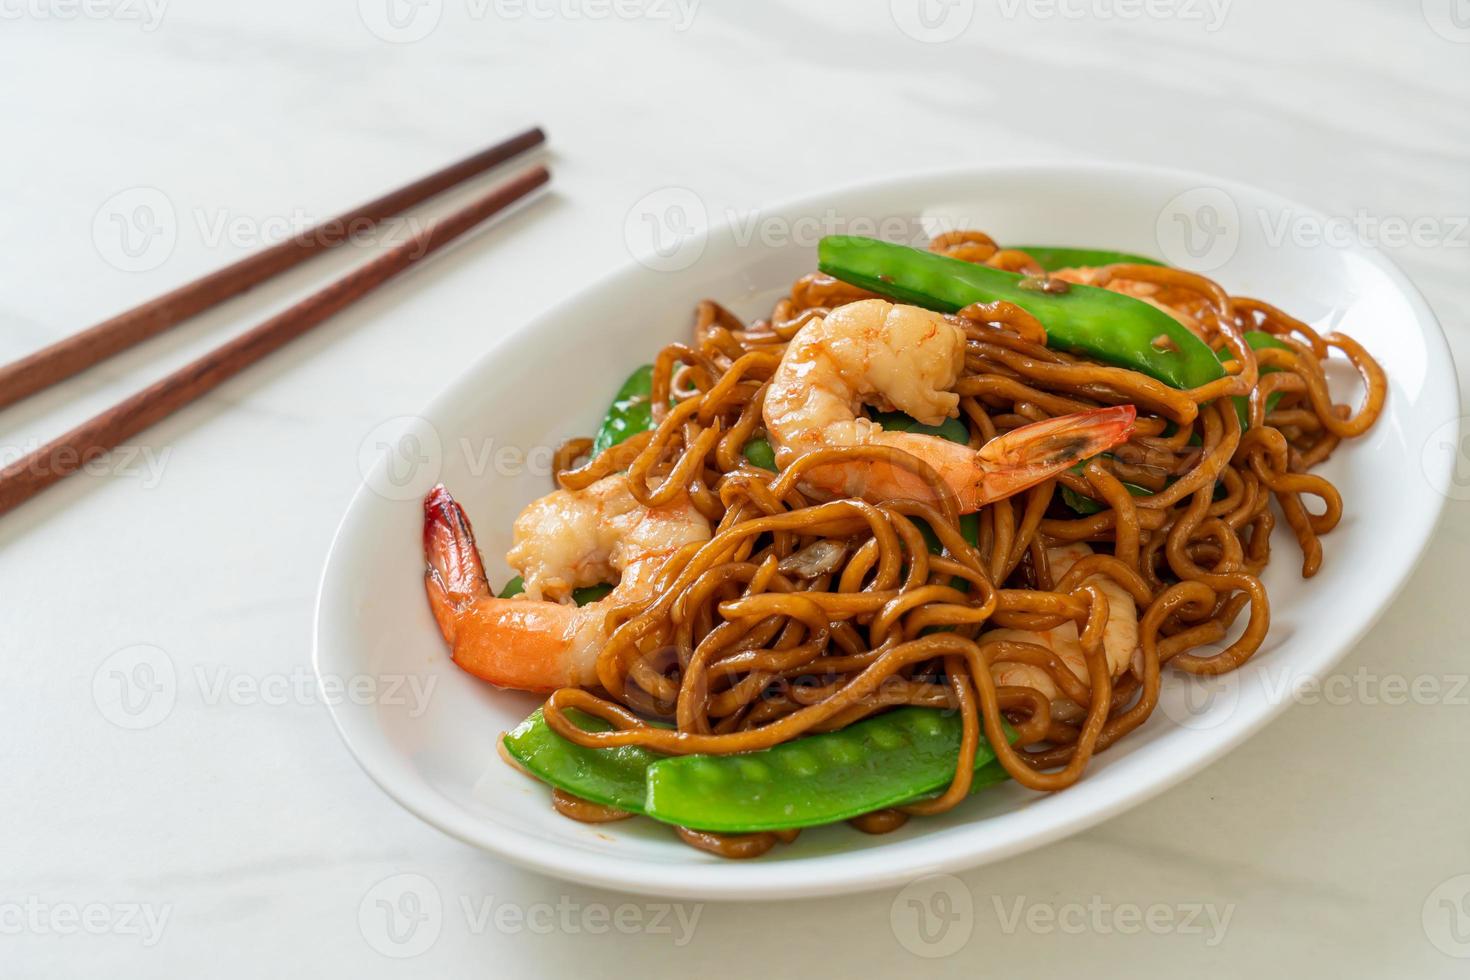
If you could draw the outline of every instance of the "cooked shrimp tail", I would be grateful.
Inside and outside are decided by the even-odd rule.
[[[1136,416],[1134,405],[1121,405],[1101,408],[1045,420],[1017,428],[986,443],[977,451],[976,482],[972,500],[961,499],[963,510],[1012,495],[1058,475],[1071,466],[1125,442],[1131,434]]]
[[[462,508],[443,485],[439,483],[425,496],[424,505],[423,546],[426,560],[425,585],[433,614],[446,640],[453,644],[458,612],[470,603],[490,596],[491,592],[468,520]]]
[[[425,498],[423,540],[426,561],[425,584],[431,610],[459,668],[501,687],[546,692],[570,684],[585,683],[592,674],[568,643],[582,625],[577,607],[554,603],[495,598],[491,593],[467,516],[443,485],[435,487]]]
[[[497,686],[535,692],[595,685],[597,656],[605,640],[608,611],[617,605],[646,600],[668,555],[684,543],[708,540],[709,524],[686,499],[658,508],[643,508],[630,496],[625,477],[616,475],[578,492],[557,491],[531,504],[517,521],[517,545],[508,556],[528,585],[525,597],[502,599],[492,595],[469,522],[462,508],[441,484],[425,497],[423,540],[426,561],[425,586],[432,612],[459,668]],[[532,595],[530,586],[550,584],[558,590],[615,577],[619,584],[608,597],[581,607]]]
[[[1131,405],[1098,409],[1041,421],[1008,432],[977,450],[933,435],[888,430],[859,414],[863,403],[895,408],[930,426],[957,416],[960,398],[952,389],[964,368],[966,335],[956,324],[931,311],[874,299],[849,303],[809,322],[794,335],[768,388],[762,410],[766,428],[783,467],[803,452],[837,447],[879,445],[899,449],[926,462],[957,497],[962,512],[971,512],[1053,477],[1071,465],[1128,439],[1137,413]],[[921,476],[889,461],[873,459],[813,467],[803,480],[807,489],[829,496],[861,496],[871,500],[908,499],[935,501],[938,493]]]

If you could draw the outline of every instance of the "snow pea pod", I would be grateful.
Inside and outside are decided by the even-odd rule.
[[[638,746],[597,749],[582,747],[560,736],[545,722],[542,709],[538,709],[505,736],[504,744],[508,753],[525,768],[543,781],[589,801],[638,813],[645,812],[646,774],[650,764],[666,756]],[[587,731],[604,731],[612,726],[603,720],[580,712],[568,711],[567,716]]]
[[[644,365],[632,373],[619,390],[597,431],[590,452],[594,456],[638,433],[652,429],[651,399],[652,365]],[[743,454],[754,465],[775,472],[777,469],[773,450],[765,436],[758,436],[747,443]]]
[[[1028,311],[1045,326],[1049,346],[1090,356],[1102,362],[1142,372],[1178,389],[1195,388],[1225,375],[1219,360],[1206,344],[1165,312],[1135,298],[1095,287],[1071,285],[1063,292],[1052,293],[1029,287],[1035,279],[901,245],[858,236],[826,236],[819,243],[819,269],[828,275],[893,299],[951,313],[977,302],[1008,301]]]
[[[969,429],[959,418],[947,418],[938,425],[924,425],[905,413],[897,412],[882,412],[873,414],[873,419],[881,424],[885,430],[910,432],[935,436],[964,445],[969,442]],[[972,545],[978,546],[979,513],[960,515],[958,526],[965,539]],[[923,534],[931,551],[937,554],[942,551],[941,543],[927,523],[919,518],[913,518],[915,523]],[[963,580],[957,579],[959,589],[964,587]]]
[[[1253,350],[1270,349],[1291,350],[1290,346],[1273,335],[1263,331],[1247,331],[1244,335],[1246,342]],[[1249,402],[1247,398],[1236,396],[1233,400],[1242,431],[1249,427]],[[1283,393],[1274,391],[1266,400],[1266,411],[1269,412],[1275,408]],[[1218,354],[1220,361],[1225,362],[1233,359],[1228,348],[1223,348]],[[1278,367],[1261,365],[1258,374],[1274,373],[1282,369]]]
[[[1083,515],[1095,514],[1105,509],[1106,505],[1102,502],[1073,490],[1066,485],[1062,485],[1059,490],[1063,502],[1074,511]],[[1120,481],[1132,496],[1143,497],[1152,495],[1153,491],[1138,485],[1124,481]],[[1086,463],[1084,462],[1073,467],[1072,471],[1081,476]]]
[[[660,758],[648,768],[645,812],[656,820],[710,831],[740,833],[813,826],[835,822],[886,807],[913,802],[947,786],[953,778],[963,725],[958,713],[909,706],[863,720],[837,731],[801,738],[752,753],[723,756],[695,755]],[[1006,779],[1006,774],[983,735],[975,757],[974,790]]]
[[[593,457],[639,432],[652,428],[651,403],[652,365],[644,365],[633,372],[619,390],[600,427],[595,436],[591,450]]]
[[[573,601],[580,607],[602,599],[612,591],[613,586],[609,584],[598,584],[576,589],[572,592]],[[524,584],[521,576],[515,576],[507,584],[498,595],[499,598],[511,598],[524,592]]]
[[[774,450],[765,436],[756,436],[747,442],[743,450],[744,457],[752,464],[760,468],[774,472],[778,470],[775,460]]]
[[[1162,262],[1142,256],[1113,250],[1049,246],[1016,245],[1007,248],[1027,253],[1047,272],[1065,268],[1092,267],[1124,263],[1141,265],[1162,266]]]
[[[969,442],[969,431],[964,422],[957,418],[946,418],[938,425],[924,425],[905,413],[897,412],[881,412],[872,414],[872,420],[882,425],[885,430],[910,432],[940,437],[963,445]]]

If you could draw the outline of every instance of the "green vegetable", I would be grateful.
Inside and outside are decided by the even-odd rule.
[[[1097,513],[1105,509],[1105,504],[1063,485],[1061,489],[1061,496],[1065,504],[1080,515],[1089,515]],[[1152,491],[1137,485],[1123,481],[1125,487],[1131,495],[1140,497],[1151,495]]]
[[[963,445],[969,442],[969,431],[964,422],[957,418],[947,418],[938,425],[924,425],[906,414],[898,412],[873,413],[872,419],[881,424],[885,430],[911,432],[940,437]]]
[[[969,443],[969,431],[964,422],[956,418],[947,418],[938,425],[924,425],[905,413],[895,412],[875,413],[872,418],[881,424],[885,430],[912,432],[940,437],[962,445]],[[978,546],[979,513],[961,514],[958,526],[965,539],[972,545]],[[938,554],[943,550],[938,537],[926,522],[914,517],[914,522],[923,534],[931,552]],[[955,578],[956,588],[964,589],[968,586],[963,579]]]
[[[1106,363],[1139,371],[1177,388],[1193,388],[1223,376],[1222,365],[1207,345],[1167,313],[1140,300],[1103,289],[1073,285],[1064,293],[1049,293],[1023,287],[1023,276],[909,247],[856,236],[827,236],[819,243],[819,268],[826,274],[896,300],[950,313],[976,302],[1008,301],[1028,311],[1045,326],[1051,346],[1089,356]]]
[[[638,433],[652,429],[651,397],[652,365],[646,365],[637,369],[624,383],[606,414],[594,438],[590,454],[594,456]],[[777,468],[773,450],[765,436],[758,436],[747,443],[743,454],[754,465],[775,472]]]
[[[766,437],[758,436],[751,439],[745,446],[743,452],[744,457],[753,465],[774,472],[778,470],[775,459],[774,451]]]
[[[963,723],[957,713],[910,706],[866,719],[838,731],[806,737],[752,753],[724,756],[697,755],[661,758],[648,768],[645,812],[654,819],[704,830],[739,833],[827,824],[889,806],[912,802],[948,785],[953,778]],[[983,736],[975,757],[974,790],[1007,778]]]
[[[632,373],[619,390],[594,439],[591,454],[595,456],[635,434],[652,428],[651,407],[652,365],[645,365]]]
[[[545,721],[542,709],[538,710],[505,736],[504,744],[509,754],[537,777],[580,798],[638,813],[645,813],[646,773],[652,763],[666,756],[638,746],[597,749],[582,747],[560,736]],[[599,718],[572,710],[566,713],[578,726],[590,731],[605,731],[613,726]]]
[[[961,720],[957,713],[924,708],[902,708],[861,721],[839,731],[803,737],[768,749],[731,756],[669,756],[633,745],[603,749],[583,748],[553,732],[539,709],[504,737],[507,753],[539,779],[585,800],[647,815],[665,822],[705,830],[742,833],[830,823],[892,805],[915,802],[947,786],[952,779],[961,736]],[[1008,778],[982,735],[976,754],[972,792]],[[588,731],[605,731],[612,727],[601,719],[571,709],[567,717]]]
[[[573,600],[579,606],[584,606],[602,599],[612,591],[614,587],[609,584],[598,584],[575,589],[572,594]],[[498,598],[511,598],[524,592],[524,584],[521,576],[516,576],[509,581],[499,594]]]
[[[1122,263],[1155,266],[1162,266],[1161,262],[1147,257],[1111,250],[1050,246],[1017,245],[1008,247],[1028,254],[1048,272],[1065,268],[1092,267]]]
[[[1253,350],[1272,349],[1291,350],[1290,346],[1273,335],[1263,331],[1247,331],[1244,336],[1248,344]],[[1242,430],[1249,428],[1249,399],[1237,396],[1233,399]],[[1266,399],[1266,409],[1268,413],[1275,408],[1283,393],[1275,392]],[[1223,362],[1234,359],[1227,346],[1219,352],[1218,357]],[[1260,374],[1274,373],[1282,369],[1274,366],[1262,366],[1258,369]]]

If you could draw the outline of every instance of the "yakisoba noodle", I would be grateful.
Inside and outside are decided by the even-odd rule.
[[[1058,791],[1081,779],[1090,759],[1145,722],[1157,704],[1164,664],[1191,674],[1219,674],[1239,667],[1260,649],[1270,624],[1270,602],[1259,576],[1269,561],[1274,499],[1300,546],[1303,576],[1313,576],[1323,560],[1319,538],[1337,525],[1344,504],[1335,486],[1309,469],[1374,424],[1387,388],[1380,366],[1350,337],[1317,331],[1263,301],[1231,296],[1207,277],[1164,266],[1114,265],[1062,273],[1070,281],[1105,286],[1165,307],[1232,362],[1225,376],[1190,390],[1048,348],[1043,324],[1012,303],[977,304],[957,314],[965,336],[964,368],[955,390],[972,448],[1028,423],[1106,405],[1133,404],[1140,413],[1130,440],[1084,466],[979,510],[978,547],[965,540],[954,496],[923,460],[891,447],[830,448],[804,453],[775,474],[748,463],[742,449],[762,431],[762,398],[792,336],[815,317],[872,294],[818,273],[800,278],[767,318],[748,325],[711,300],[697,308],[692,340],[660,350],[654,364],[651,403],[655,426],[573,468],[592,442],[573,439],[557,454],[560,486],[574,491],[623,470],[638,501],[656,507],[685,495],[714,528],[711,539],[682,546],[659,571],[653,601],[616,607],[595,668],[601,691],[564,687],[546,700],[545,719],[558,734],[584,747],[640,746],[666,753],[740,754],[844,726],[895,705],[956,709],[963,722],[961,747],[949,789],[923,803],[869,814],[853,822],[870,833],[891,830],[912,814],[943,813],[968,795],[982,733],[1011,779],[1032,790]],[[937,490],[937,503],[818,499],[803,491],[803,476],[817,466],[874,459],[916,474]],[[1140,628],[1134,669],[1114,678],[1102,650],[1109,609],[1098,576],[1118,585],[1136,605]],[[1024,252],[999,248],[987,235],[965,232],[941,236],[930,249],[967,261],[1038,276],[1042,268]],[[1087,684],[1042,646],[986,636],[995,627],[1044,631],[1070,620],[1079,630]],[[730,856],[751,856],[796,832],[720,836],[685,830],[686,842]],[[1360,374],[1366,392],[1355,410],[1333,403],[1323,364],[1336,349]],[[1033,687],[996,685],[991,665],[1024,664],[1044,671],[1060,696],[1054,701]],[[1085,541],[1095,549],[1058,576],[1049,566],[1047,547]],[[1099,502],[1098,512],[1079,516],[1054,502],[1063,487]],[[612,723],[609,731],[586,731],[565,714],[574,708]],[[582,812],[561,793],[557,809],[576,817],[608,819],[606,807]],[[1243,335],[1265,330],[1283,347],[1253,350]],[[1249,424],[1243,432],[1231,395],[1247,398]],[[916,519],[927,523],[943,548],[932,555]],[[1244,627],[1223,649],[1215,650],[1244,616]]]

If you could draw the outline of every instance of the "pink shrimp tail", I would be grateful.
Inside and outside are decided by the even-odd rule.
[[[1020,492],[1056,476],[1073,465],[1125,442],[1131,435],[1137,417],[1134,405],[1121,405],[1080,412],[1041,421],[1017,428],[985,444],[976,454],[979,472],[973,483],[958,490],[962,512],[973,511],[984,505]]]
[[[595,680],[595,663],[585,663],[568,655],[568,643],[580,623],[575,607],[546,602],[499,599],[492,595],[466,514],[443,485],[438,485],[424,499],[423,547],[427,564],[424,581],[431,610],[457,666],[475,676],[502,687],[528,691],[551,691],[570,684],[587,684]]]
[[[490,589],[475,542],[471,526],[462,508],[441,483],[434,487],[424,498],[423,548],[426,560],[425,586],[432,612],[446,640],[452,645],[455,641],[459,613],[469,605],[490,595]]]

